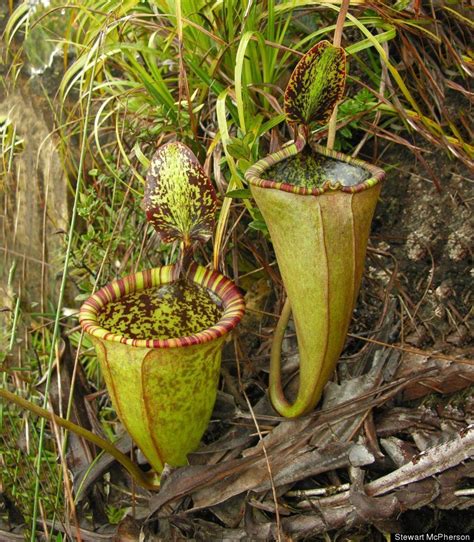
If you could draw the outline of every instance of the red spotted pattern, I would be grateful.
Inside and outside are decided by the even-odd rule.
[[[98,314],[107,304],[118,299],[126,294],[172,282],[178,278],[179,270],[174,266],[167,266],[131,275],[110,283],[95,293],[82,305],[79,315],[79,321],[85,332],[103,340],[118,342],[137,347],[154,348],[175,348],[200,344],[211,341],[228,333],[238,324],[242,317],[245,309],[244,299],[238,288],[226,277],[214,271],[208,270],[194,263],[190,267],[188,277],[198,285],[207,288],[220,298],[223,308],[223,315],[216,324],[209,328],[189,336],[170,339],[157,339],[149,340],[129,338],[109,332],[98,324]],[[136,282],[140,283],[139,288]]]

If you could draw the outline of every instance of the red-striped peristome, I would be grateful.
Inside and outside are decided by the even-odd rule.
[[[269,188],[302,195],[308,195],[317,196],[329,191],[339,190],[343,192],[352,193],[356,193],[369,189],[382,181],[385,177],[385,172],[380,168],[366,162],[312,143],[310,148],[315,152],[332,159],[341,161],[362,168],[370,173],[370,177],[362,182],[351,186],[345,186],[340,183],[333,183],[329,179],[317,187],[313,188],[302,187],[287,183],[261,178],[262,174],[272,166],[301,152],[304,145],[299,141],[285,147],[281,150],[267,156],[257,162],[246,171],[245,178],[253,185],[265,188]]]
[[[97,338],[107,341],[120,342],[134,347],[153,348],[175,348],[201,344],[214,340],[230,332],[239,322],[243,315],[245,307],[243,296],[231,280],[219,273],[193,263],[189,269],[188,278],[197,285],[207,288],[221,300],[223,313],[220,319],[209,328],[188,336],[165,339],[133,339],[111,332],[100,325],[98,317],[101,310],[109,303],[117,300],[129,294],[172,283],[178,279],[178,269],[174,266],[164,266],[139,272],[109,283],[88,298],[81,307],[79,314],[79,321],[85,332]]]

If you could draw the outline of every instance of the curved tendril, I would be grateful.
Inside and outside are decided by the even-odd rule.
[[[15,394],[0,388],[0,397],[1,397],[16,404],[20,407],[28,410],[82,437],[103,449],[114,457],[129,473],[139,485],[146,489],[155,491],[159,489],[159,485],[153,482],[149,474],[144,472],[125,455],[112,444],[106,440],[86,429],[47,410]]]

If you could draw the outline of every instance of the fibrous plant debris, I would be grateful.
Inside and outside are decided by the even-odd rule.
[[[328,386],[323,410],[296,422],[283,421],[273,413],[266,398],[269,342],[284,297],[273,254],[265,236],[265,225],[255,214],[250,231],[240,200],[232,203],[223,259],[228,274],[235,273],[250,302],[247,323],[227,348],[219,398],[202,449],[190,457],[190,467],[166,472],[161,494],[151,494],[136,487],[114,460],[69,434],[67,440],[50,425],[42,462],[39,535],[96,541],[122,538],[219,540],[236,539],[315,538],[333,528],[328,536],[364,536],[372,541],[381,532],[408,530],[472,531],[472,430],[467,428],[474,422],[473,353],[469,331],[472,318],[469,168],[472,164],[469,79],[470,13],[463,3],[375,2],[369,15],[357,6],[356,20],[380,40],[395,36],[380,44],[408,91],[411,102],[371,47],[352,54],[348,94],[368,91],[368,104],[339,119],[345,148],[388,168],[389,174],[375,218],[363,284],[334,385]],[[115,442],[116,447],[148,468],[121,428],[104,391],[90,342],[80,338],[74,313],[81,302],[74,297],[147,263],[158,266],[171,255],[161,252],[155,235],[145,232],[137,198],[143,187],[134,177],[143,154],[151,157],[157,145],[183,136],[204,165],[204,146],[215,141],[204,168],[224,196],[230,176],[228,158],[219,142],[225,124],[233,141],[237,135],[238,107],[244,116],[246,136],[237,150],[229,144],[236,182],[259,150],[274,150],[289,136],[275,125],[263,132],[259,129],[281,112],[282,100],[271,99],[268,89],[279,85],[296,61],[297,39],[334,22],[319,6],[293,9],[287,1],[273,18],[258,2],[234,5],[239,36],[252,32],[242,58],[241,95],[234,94],[237,48],[236,29],[228,26],[224,1],[205,14],[187,12],[180,37],[177,18],[164,16],[159,3],[139,2],[140,14],[121,1],[102,13],[95,2],[85,0],[76,20],[85,33],[67,34],[67,57],[57,55],[43,78],[17,77],[21,100],[8,91],[1,105],[25,147],[14,146],[12,163],[2,162],[8,223],[16,244],[3,243],[2,322],[0,359],[8,387],[41,402],[50,338],[58,265],[54,254],[64,255],[68,195],[78,175],[78,142],[87,123],[90,154],[82,167],[89,175],[80,203],[80,219],[69,272],[67,305],[61,317],[64,346],[58,343],[52,375],[51,408],[62,415],[70,408],[72,420]],[[38,423],[34,417],[2,404],[0,540],[24,540],[30,529]],[[38,89],[47,87],[53,99],[62,65],[78,61],[62,86],[71,100],[52,137],[38,127],[44,123]],[[296,389],[297,351],[291,322],[285,341],[283,374],[289,389]],[[83,118],[91,78],[98,74],[93,51],[108,49],[93,89],[94,116]],[[59,143],[71,177],[70,185],[61,181],[62,165],[46,147]],[[75,499],[68,500],[58,472],[66,473]],[[344,40],[359,42],[367,37],[347,27]],[[214,101],[219,95],[225,111],[219,127]],[[82,62],[84,69],[76,87],[70,84]],[[266,23],[292,19],[287,36],[285,27]],[[61,28],[55,23],[53,39],[42,40],[48,50]],[[267,47],[261,48],[254,24],[263,32]],[[167,40],[167,49],[156,47],[155,36]],[[30,51],[40,23],[28,35]],[[53,21],[66,21],[55,8]],[[0,64],[2,76],[7,75],[7,62]],[[335,406],[341,393],[347,402]],[[8,1],[0,9],[10,14]]]

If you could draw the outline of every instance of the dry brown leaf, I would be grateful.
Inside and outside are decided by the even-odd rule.
[[[419,382],[415,382],[403,389],[402,398],[404,401],[413,400],[434,392],[446,394],[458,391],[474,384],[474,361],[470,360],[461,359],[457,362],[444,359],[436,359],[436,357],[430,357],[422,353],[418,354],[406,352],[403,355],[397,372],[394,378],[401,378],[409,376],[418,371],[429,368],[435,368],[440,371],[437,375]]]

